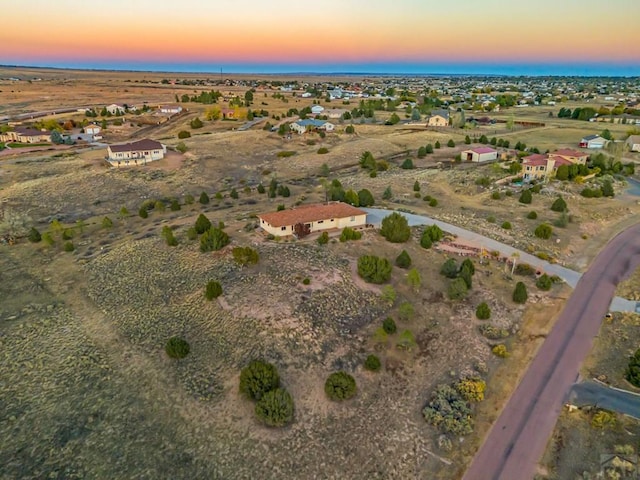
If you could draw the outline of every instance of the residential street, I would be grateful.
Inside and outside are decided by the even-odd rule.
[[[618,235],[602,250],[579,281],[554,327],[547,337],[527,371],[499,417],[493,426],[462,480],[531,480],[554,427],[570,386],[575,382],[580,366],[592,347],[592,341],[597,334],[618,282],[640,265],[640,223]]]
[[[591,381],[586,381],[581,383],[573,385],[570,392],[568,401],[573,405],[580,407],[587,406],[592,406],[609,410],[631,416],[640,420],[640,395],[634,393],[613,388],[603,384]]]

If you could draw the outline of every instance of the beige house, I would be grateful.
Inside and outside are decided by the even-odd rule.
[[[90,135],[92,136],[93,140],[98,140],[102,139],[101,132],[102,128],[98,125],[92,124],[85,126],[84,129],[85,134]]]
[[[549,154],[533,154],[522,159],[522,167],[521,172],[524,182],[530,182],[534,180],[543,180],[555,175],[559,166],[564,165],[571,165],[579,162],[573,162],[559,155]]]
[[[46,143],[51,142],[51,136],[50,132],[24,127],[15,127],[14,131],[9,131],[5,133],[0,133],[0,142],[9,143],[15,142],[16,143]]]
[[[431,115],[427,119],[427,127],[445,127],[449,125],[449,112],[446,110],[435,110],[431,112]]]
[[[166,152],[166,146],[158,142],[147,139],[125,144],[113,145],[108,146],[108,161],[114,166],[128,166],[145,164],[149,162],[163,159]]]
[[[342,229],[346,227],[356,228],[365,226],[367,213],[346,203],[338,202],[329,202],[322,204],[315,204],[296,207],[292,209],[258,215],[260,226],[266,232],[275,236],[286,236],[295,235],[299,237],[315,232],[336,229]]]
[[[632,135],[627,138],[627,139],[625,143],[628,147],[630,151],[635,152],[640,152],[640,135]]]

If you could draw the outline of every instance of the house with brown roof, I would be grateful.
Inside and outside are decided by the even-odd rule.
[[[547,154],[551,157],[558,158],[562,158],[574,164],[578,164],[585,165],[588,159],[589,154],[578,151],[569,149],[561,149],[554,152]]]
[[[4,133],[0,133],[0,142],[9,143],[15,142],[16,143],[47,143],[51,142],[51,134],[47,131],[43,131],[31,128],[17,126],[13,131],[9,131]]]
[[[301,237],[314,232],[337,229],[342,229],[346,227],[355,228],[366,226],[366,212],[346,203],[338,202],[329,202],[327,203],[298,206],[292,209],[258,215],[259,225],[264,231],[275,236],[289,236],[294,235]]]
[[[115,166],[123,166],[142,165],[149,162],[163,159],[166,152],[166,146],[159,142],[148,139],[144,139],[138,141],[124,144],[112,145],[108,145],[108,161]]]
[[[433,110],[427,119],[427,127],[445,127],[449,125],[449,114],[448,110]]]

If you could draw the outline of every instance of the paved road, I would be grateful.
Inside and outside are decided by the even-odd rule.
[[[586,381],[581,383],[573,385],[570,392],[568,402],[579,407],[588,406],[594,406],[621,413],[640,419],[640,395],[630,392],[609,387],[597,382]]]
[[[410,226],[436,224],[443,230],[461,238],[482,246],[490,251],[495,250],[506,256],[510,256],[514,253],[518,253],[518,261],[524,262],[537,267],[552,275],[557,275],[568,283],[574,289],[583,274],[556,264],[552,264],[530,254],[519,250],[513,247],[454,225],[431,218],[427,216],[410,214],[402,212],[398,212],[405,216]],[[611,311],[636,311],[636,302],[617,297],[612,302],[610,307]],[[392,212],[388,210],[368,208],[362,208],[368,213],[367,222],[378,226],[382,219]]]
[[[547,337],[527,371],[499,417],[495,422],[462,480],[528,480],[533,478],[537,464],[541,457],[554,427],[570,386],[574,383],[583,360],[591,349],[593,339],[597,334],[603,317],[611,300],[617,283],[640,265],[640,223],[617,235],[599,254],[579,281],[554,327]]]

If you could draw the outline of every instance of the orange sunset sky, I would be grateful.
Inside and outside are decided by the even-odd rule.
[[[201,68],[261,68],[272,64],[319,71],[325,66],[398,66],[422,66],[427,74],[431,66],[553,65],[562,67],[598,65],[637,75],[640,69],[640,0],[535,0],[451,0],[439,2],[428,0],[325,0],[321,2],[234,0],[110,0],[106,2],[32,0],[3,2],[3,16],[0,31],[0,64],[155,69],[174,66]]]

